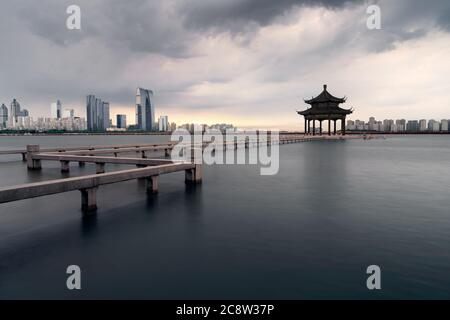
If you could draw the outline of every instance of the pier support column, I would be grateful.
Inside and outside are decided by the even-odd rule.
[[[61,172],[65,173],[70,171],[70,164],[69,166],[70,162],[68,161],[61,161]]]
[[[202,166],[200,165],[195,165],[195,168],[185,170],[185,182],[189,184],[194,184],[203,182],[202,181]]]
[[[105,172],[105,163],[96,163],[96,174],[106,173]]]
[[[26,154],[27,162],[27,168],[30,170],[40,170],[41,168],[41,160],[35,159],[33,159],[33,154],[38,153],[39,153],[40,149],[39,145],[27,145],[27,156]]]
[[[24,151],[22,154],[22,161],[24,161],[25,163],[26,159],[26,154]]]
[[[171,155],[170,154],[170,150],[171,149],[167,148],[163,150],[165,151],[165,157],[170,157]]]
[[[146,158],[146,153],[147,152],[143,151],[142,150],[141,155],[142,158]]]
[[[151,176],[146,178],[146,186],[147,194],[154,194],[158,193],[158,176],[154,175],[156,176]]]
[[[97,191],[98,187],[92,187],[94,188],[80,189],[81,195],[81,201],[82,211],[84,214],[88,214],[93,213],[97,210]]]

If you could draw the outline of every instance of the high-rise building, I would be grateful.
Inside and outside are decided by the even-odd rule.
[[[64,118],[74,118],[74,109],[65,109],[62,116]]]
[[[141,88],[137,88],[136,97],[136,124],[138,129],[146,131],[150,131],[154,130],[154,126],[155,118],[154,114],[155,112],[153,102],[152,104],[153,91]]]
[[[10,127],[15,127],[15,123],[17,122],[17,119],[20,115],[20,103],[14,98],[10,105],[9,123]]]
[[[88,131],[104,131],[110,127],[109,104],[108,102],[104,102],[100,99],[95,97],[95,95],[88,95],[87,98],[86,103],[87,123],[87,127]]]
[[[160,116],[159,118],[158,125],[159,131],[168,131],[169,129],[169,127],[168,116]]]
[[[427,120],[425,119],[421,119],[419,122],[419,128],[420,132],[424,132],[427,131]]]
[[[105,131],[106,129],[110,128],[111,124],[110,119],[110,111],[109,102],[102,102],[102,110],[99,121],[100,122],[102,123],[101,130],[101,131]]]
[[[440,121],[442,122],[441,123],[440,128],[441,132],[448,132],[449,130],[449,120],[444,119]]]
[[[61,110],[62,106],[60,100],[56,100],[58,101],[51,103],[51,118],[58,119],[60,119],[62,116]]]
[[[407,122],[406,129],[407,132],[418,132],[420,128],[419,123],[419,121],[415,120],[411,120]]]
[[[2,104],[0,107],[0,128],[6,128],[8,123],[8,108],[4,105],[6,104]]]
[[[127,128],[126,119],[126,115],[122,114],[118,114],[117,117],[117,128],[121,129],[125,129]]]
[[[428,121],[428,131],[431,132],[439,132],[440,130],[440,123],[437,121],[432,119]]]
[[[395,124],[398,132],[402,132],[406,130],[406,120],[404,119],[399,119],[401,120],[396,120]]]

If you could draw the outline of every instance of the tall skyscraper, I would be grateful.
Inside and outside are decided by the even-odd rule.
[[[169,127],[168,116],[160,116],[159,118],[158,125],[159,131],[168,131],[169,129]]]
[[[10,106],[10,113],[9,117],[11,125],[14,126],[15,122],[17,122],[17,118],[20,114],[20,105],[18,101],[14,98]]]
[[[101,131],[105,131],[108,128],[110,128],[110,111],[109,102],[102,102],[102,110],[99,121],[101,124],[102,122]]]
[[[51,103],[51,118],[56,119],[60,119],[62,116],[61,110],[62,106],[60,100],[56,100],[58,101]]]
[[[100,99],[95,97],[95,95],[88,95],[86,101],[87,125],[88,131],[104,131],[110,127],[110,120],[109,103],[105,102]]]
[[[126,121],[126,115],[122,114],[118,114],[117,117],[117,128],[124,129],[126,129],[127,126]]]
[[[4,105],[6,104],[2,104],[0,107],[0,127],[2,128],[6,128],[8,123],[8,108]]]
[[[154,130],[154,124],[155,120],[154,111],[154,106],[151,99],[153,96],[153,91],[141,88],[137,88],[136,97],[136,124],[138,129],[146,131],[150,131]]]
[[[87,130],[90,131],[97,131],[97,106],[96,99],[95,95],[88,95],[86,101],[87,124]]]

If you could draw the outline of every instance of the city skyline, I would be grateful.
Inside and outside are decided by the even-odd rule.
[[[366,1],[320,1],[313,5],[311,1],[284,1],[269,5],[270,10],[246,10],[248,3],[243,1],[219,2],[221,10],[208,3],[174,1],[171,7],[156,1],[142,1],[131,9],[128,3],[91,2],[82,0],[78,3],[83,13],[81,30],[68,30],[65,26],[65,1],[40,5],[30,1],[20,1],[6,4],[0,15],[2,76],[0,80],[0,103],[8,104],[15,96],[34,114],[47,114],[49,102],[59,98],[67,105],[73,106],[77,114],[82,114],[85,93],[93,92],[111,102],[111,114],[126,114],[130,124],[134,122],[134,90],[136,86],[152,88],[156,94],[154,102],[162,112],[178,123],[190,121],[203,122],[225,121],[241,126],[266,127],[270,125],[284,129],[303,128],[291,112],[304,107],[303,100],[315,95],[317,86],[327,83],[337,95],[351,97],[349,101],[358,111],[355,117],[419,118],[425,114],[437,119],[446,118],[450,100],[447,93],[450,89],[446,76],[450,68],[450,37],[446,14],[450,6],[449,2],[433,0],[425,5],[418,1],[378,1],[382,14],[382,30],[369,30],[366,26]],[[159,17],[150,21],[146,18],[150,12]],[[35,12],[23,22],[24,12]],[[106,31],[102,26],[106,24],[110,26]],[[255,3],[255,8],[265,7]]]

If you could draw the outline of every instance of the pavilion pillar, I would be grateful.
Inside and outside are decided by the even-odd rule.
[[[304,127],[304,134],[307,135],[307,121],[305,118]]]
[[[330,137],[331,133],[331,119],[328,119],[328,134]]]
[[[336,124],[337,120],[335,119],[333,119],[334,125],[334,135],[336,135]]]
[[[313,129],[312,127],[313,132],[313,136],[315,136],[315,132],[316,134],[315,129],[315,118],[313,121]]]
[[[319,129],[320,135],[322,135],[322,120],[319,120],[319,126],[320,124]]]
[[[308,135],[310,135],[311,131],[311,124],[310,119],[306,120],[308,121]]]
[[[345,127],[345,118],[342,118],[341,121],[341,129],[342,135],[345,135],[346,134]]]

